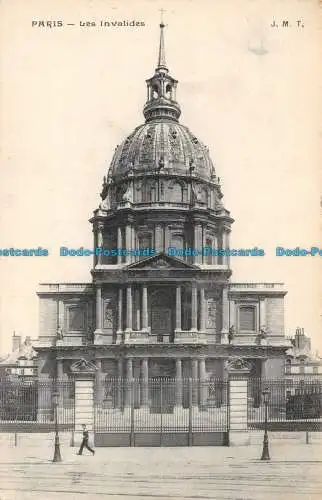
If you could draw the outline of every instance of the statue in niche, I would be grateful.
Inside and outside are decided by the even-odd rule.
[[[125,202],[133,202],[133,195],[130,183],[126,188],[122,196],[122,201]]]
[[[196,202],[202,202],[202,198],[200,190],[200,187],[199,189],[195,186],[197,185],[192,184],[192,193],[193,201]]]
[[[161,156],[158,162],[158,169],[159,171],[163,169],[165,165],[164,158],[165,157]]]
[[[99,204],[99,208],[103,210],[109,210],[111,208],[110,197],[108,196]]]
[[[57,336],[57,340],[63,340],[64,336],[63,335],[63,331],[60,325],[58,325],[56,335]]]
[[[93,328],[91,324],[89,324],[87,328],[87,340],[89,341],[93,341],[94,335]]]
[[[233,324],[232,327],[231,325],[229,329],[228,338],[229,344],[231,344],[235,335],[235,328]]]
[[[104,328],[113,328],[113,316],[112,299],[106,299],[106,301],[104,303]]]

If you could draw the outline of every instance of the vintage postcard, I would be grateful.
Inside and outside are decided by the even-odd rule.
[[[321,497],[322,405],[322,265],[321,217],[322,145],[322,3],[316,0],[55,0],[1,0],[0,7],[1,120],[0,257],[0,500],[112,499],[297,500]]]

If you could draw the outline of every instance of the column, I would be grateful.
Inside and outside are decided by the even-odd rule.
[[[148,329],[148,303],[147,290],[147,286],[145,285],[143,285],[142,290],[142,327],[144,330]]]
[[[181,408],[182,404],[182,360],[180,359],[176,359],[176,406]]]
[[[260,297],[259,310],[259,330],[267,326],[266,323],[266,298],[264,297]]]
[[[201,358],[200,360],[199,358],[199,368],[200,388],[200,407],[204,407],[207,401],[207,380],[206,373],[205,358]]]
[[[117,362],[117,379],[118,377],[117,384],[117,409],[121,409],[123,402],[123,389],[124,385],[123,370],[123,358],[119,358]]]
[[[56,366],[57,372],[57,379],[61,381],[62,381],[63,377],[63,361],[59,359],[57,359],[57,368]]]
[[[132,394],[133,374],[133,362],[132,358],[127,358],[126,365],[126,370],[125,391],[125,406],[129,407],[132,403]]]
[[[99,248],[103,248],[104,244],[103,238],[103,234],[104,224],[100,223],[99,223],[97,227],[97,247]],[[99,254],[97,260],[97,264],[100,265],[102,264],[102,254]]]
[[[155,229],[155,247],[156,253],[158,253],[163,252],[164,248],[163,241],[163,228],[161,224],[156,224]]]
[[[212,245],[214,250],[218,249],[218,239],[217,235],[213,235],[213,245]],[[218,263],[218,255],[217,257],[216,253],[215,251],[213,256],[212,254],[212,264],[217,265]]]
[[[132,330],[132,290],[131,285],[128,285],[126,291],[126,296],[127,300],[126,307],[127,305],[126,325],[126,329],[128,330]]]
[[[192,298],[191,305],[192,303],[191,312],[191,329],[193,330],[197,330],[198,309],[198,305],[197,294],[198,291],[196,283],[192,283]]]
[[[102,331],[102,294],[101,285],[97,284],[99,285],[96,285],[96,326],[95,333],[101,333]]]
[[[122,229],[119,225],[117,228],[117,248],[118,250],[122,249]],[[120,253],[121,252],[118,252],[117,259],[117,264],[120,264],[122,261],[122,257]]]
[[[221,343],[224,344],[228,344],[228,340],[229,320],[229,309],[228,290],[228,286],[223,286],[222,293],[222,322],[221,339]]]
[[[123,313],[123,289],[120,285],[118,292],[118,330],[120,333],[123,329]]]
[[[149,398],[148,377],[148,358],[143,358],[141,364],[141,368],[142,388],[142,406],[147,407],[148,407],[149,402]]]
[[[201,264],[202,262],[202,257],[201,253],[202,247],[202,225],[198,224],[196,224],[194,228],[194,249],[197,250],[200,254],[195,256],[194,259],[194,263],[197,264]]]
[[[141,289],[137,288],[135,290],[135,326],[137,331],[139,331],[141,328],[141,311],[140,290]]]
[[[202,248],[203,250],[206,246],[206,226],[203,226],[202,231]],[[203,264],[207,263],[207,257],[204,255],[202,255],[202,262]]]
[[[226,229],[223,234],[223,247],[224,249],[228,249],[230,248],[230,244],[229,239],[230,241],[230,234]],[[225,255],[223,258],[223,264],[229,266],[230,262],[230,259],[229,255]]]
[[[181,330],[181,316],[182,312],[181,299],[181,286],[177,286],[176,289],[176,330]]]
[[[131,246],[132,234],[131,227],[130,225],[126,225],[125,230],[125,245],[126,251],[127,251],[131,250]],[[131,257],[130,255],[126,255],[125,260],[126,264],[129,264],[131,261]]]
[[[96,389],[95,393],[97,402],[101,404],[104,398],[105,390],[105,383],[104,385],[105,379],[104,375],[102,372],[102,360],[100,359],[96,359],[95,364],[97,369],[96,374],[96,382],[95,380],[96,385]]]
[[[64,304],[63,300],[59,299],[58,302],[58,327],[59,325],[63,332],[64,330]]]
[[[198,402],[198,387],[199,383],[198,370],[198,359],[192,359],[191,362],[192,382],[192,404],[197,406]]]
[[[229,320],[228,325],[229,323],[229,328],[233,326],[237,332],[236,311],[236,306],[235,301],[228,298],[229,316]]]
[[[169,230],[168,226],[165,226],[164,229],[164,247],[163,251],[167,254],[168,252],[168,248],[170,243],[169,240]]]
[[[217,241],[218,249],[224,249],[224,241],[222,228],[220,228],[217,235]],[[224,264],[224,257],[219,255],[215,258],[217,259],[217,264],[221,265]]]
[[[206,313],[205,292],[204,288],[205,287],[201,286],[200,293],[200,330],[203,332],[205,332],[206,328],[205,319]]]

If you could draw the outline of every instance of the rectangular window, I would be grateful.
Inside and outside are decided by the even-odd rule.
[[[255,314],[255,308],[253,307],[246,307],[242,306],[239,310],[239,330],[242,331],[255,331],[256,327]]]
[[[68,308],[68,331],[76,331],[74,332],[80,331],[84,331],[85,327],[85,312],[83,308],[79,306],[71,306],[69,307]]]

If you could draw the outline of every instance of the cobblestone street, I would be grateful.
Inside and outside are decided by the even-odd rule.
[[[261,446],[260,438],[250,446],[237,447],[161,448],[97,448],[95,457],[88,453],[81,456],[76,455],[77,449],[69,446],[67,436],[62,439],[62,463],[52,463],[53,449],[53,439],[40,440],[39,434],[33,443],[31,437],[14,447],[12,442],[1,442],[0,479],[0,500],[50,500],[84,498],[91,500],[102,498],[120,500],[196,499],[269,500],[299,500],[321,498],[322,492],[321,466],[322,462],[321,445],[318,441],[311,444],[272,441],[270,447],[272,461],[268,462],[260,462]]]

